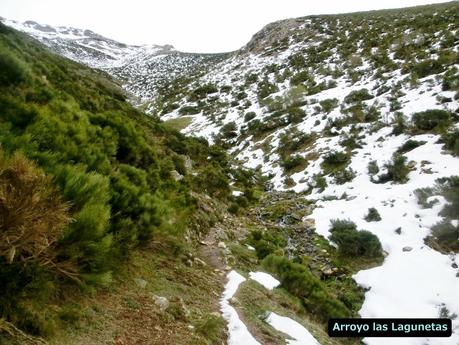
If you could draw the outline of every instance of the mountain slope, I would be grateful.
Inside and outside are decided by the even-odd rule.
[[[184,272],[174,283],[175,292],[190,286],[190,281],[181,278],[192,275],[194,287],[176,298],[184,298],[194,313],[189,322],[199,323],[215,310],[214,299],[193,296],[197,291],[219,289],[220,277],[210,268],[185,264],[195,252],[196,239],[207,233],[231,200],[231,188],[245,188],[254,184],[250,177],[241,184],[233,179],[241,172],[230,165],[224,152],[202,140],[187,138],[134,108],[126,102],[123,91],[104,73],[84,66],[54,54],[34,39],[0,24],[0,290],[0,344],[22,344],[40,341],[25,334],[52,337],[83,320],[83,307],[89,294],[100,293],[101,289],[113,289],[115,293],[107,305],[101,305],[97,311],[87,304],[86,316],[98,319],[110,312],[121,296],[117,288],[134,294],[140,272],[130,272],[130,264],[147,261],[149,267],[144,276],[153,281],[151,293],[168,293],[167,298],[175,297],[173,289],[165,289],[161,279]],[[148,321],[164,327],[172,323],[179,332],[176,337],[206,343],[206,337],[187,328],[188,320],[173,322],[173,311],[184,303],[182,299],[175,299],[167,315],[158,318],[158,308],[146,311]],[[223,324],[216,319],[215,333],[224,332]],[[136,325],[136,337],[143,336],[140,323]],[[122,298],[121,308],[128,313],[128,307]],[[116,336],[114,328],[108,330],[113,340]],[[113,321],[122,316],[110,314]],[[214,203],[218,204],[219,211],[214,211]]]
[[[237,55],[218,65],[203,77],[182,85],[181,93],[159,95],[157,112],[166,120],[186,119],[187,126],[181,132],[220,143],[245,166],[256,169],[269,177],[274,189],[302,192],[315,209],[305,220],[315,223],[316,232],[326,237],[333,236],[333,223],[336,219],[352,221],[350,228],[365,229],[377,236],[388,256],[380,267],[362,271],[353,276],[358,283],[368,289],[360,314],[364,317],[426,317],[451,316],[456,328],[459,308],[456,292],[459,288],[458,254],[450,250],[457,244],[459,213],[451,195],[458,195],[457,187],[452,187],[449,200],[444,185],[454,186],[459,169],[459,3],[453,3],[399,10],[299,18],[270,24],[255,36]],[[457,341],[459,334],[450,339],[415,339],[393,340],[390,344],[450,344]],[[364,339],[367,344],[387,344],[387,339]],[[453,244],[445,247],[448,237]]]
[[[144,105],[153,99],[158,88],[176,78],[191,74],[196,71],[201,71],[226,58],[229,54],[199,54],[178,52],[170,45],[146,45],[138,46],[125,44],[102,36],[89,30],[85,30],[68,27],[55,27],[48,25],[44,25],[31,21],[21,22],[0,18],[4,24],[26,33],[35,38],[57,53],[93,68],[101,69],[114,76],[124,84],[124,88],[135,98],[135,103]]]

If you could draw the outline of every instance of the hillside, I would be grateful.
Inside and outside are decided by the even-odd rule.
[[[53,224],[46,225],[64,236],[51,246],[53,262],[69,263],[83,291],[92,291],[94,298],[75,293],[69,298],[62,291],[72,280],[51,269],[37,284],[56,286],[50,319],[60,331],[47,334],[46,327],[26,323],[42,305],[28,281],[23,287],[27,297],[18,296],[15,282],[1,303],[10,307],[1,317],[29,333],[43,336],[52,344],[135,344],[332,344],[380,344],[447,345],[459,342],[459,267],[459,2],[402,9],[287,19],[267,25],[236,53],[203,55],[176,52],[170,47],[130,47],[83,30],[8,22],[12,26],[28,33],[56,52],[99,70],[90,69],[56,56],[26,36],[0,25],[1,42],[0,79],[0,143],[6,157],[0,162],[0,172],[25,164],[46,177],[47,207],[59,210]],[[449,338],[329,338],[325,326],[330,317],[452,318],[454,334]],[[1,256],[4,263],[19,256],[7,246]],[[101,229],[87,241],[84,229]],[[6,271],[0,274],[22,278],[22,273]],[[148,117],[128,104],[125,100],[147,111]],[[83,306],[68,314],[66,308],[75,304]],[[115,279],[102,285],[113,271]]]
[[[58,56],[28,36],[0,24],[0,290],[0,344],[44,343],[37,336],[49,338],[66,336],[65,330],[73,331],[79,322],[108,322],[105,317],[127,321],[128,312],[135,298],[144,299],[145,295],[130,297],[148,276],[155,283],[148,287],[157,293],[164,293],[164,286],[168,287],[167,277],[179,275],[171,287],[171,308],[178,308],[186,301],[196,323],[204,321],[215,307],[211,299],[196,297],[198,291],[220,288],[220,277],[210,269],[188,265],[198,239],[205,236],[232,199],[231,188],[253,188],[255,182],[249,175],[243,180],[237,178],[243,171],[230,165],[224,152],[203,140],[188,138],[135,109],[125,101],[124,91],[105,74]],[[148,319],[168,331],[171,322],[178,331],[177,337],[206,343],[203,334],[191,334],[186,322],[181,323],[170,316],[149,310]],[[143,323],[137,323],[133,329],[111,324],[99,337],[141,339]],[[183,278],[192,275],[195,288],[172,299],[174,292],[190,287],[190,281]],[[98,306],[99,298],[114,293],[108,303]],[[141,262],[142,270],[130,270]],[[122,298],[132,299],[131,305]],[[71,340],[56,341],[61,344]],[[222,325],[215,332],[223,331]]]
[[[458,228],[457,181],[459,147],[459,3],[455,3],[399,10],[291,19],[270,24],[261,31],[237,54],[194,82],[176,86],[182,92],[162,93],[155,104],[163,119],[184,125],[182,133],[201,136],[222,145],[245,166],[255,169],[269,177],[273,190],[298,192],[313,205],[311,214],[304,216],[303,221],[315,222],[315,232],[338,242],[333,225],[335,219],[352,221],[345,227],[367,230],[378,237],[387,256],[381,266],[355,273],[354,280],[366,289],[365,300],[359,312],[362,317],[423,317],[452,316],[457,327],[459,277],[457,249]],[[455,344],[458,334],[451,339],[391,339],[390,344]],[[366,344],[387,344],[387,339],[365,339]]]

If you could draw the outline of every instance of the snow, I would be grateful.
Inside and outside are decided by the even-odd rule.
[[[441,220],[439,213],[446,201],[438,195],[439,203],[427,210],[420,207],[413,192],[417,189],[433,186],[436,179],[457,174],[459,170],[459,159],[442,153],[442,145],[437,143],[439,137],[429,134],[416,136],[412,139],[427,141],[425,144],[407,153],[408,160],[416,161],[416,169],[409,174],[409,181],[404,184],[375,184],[371,182],[366,168],[370,160],[381,162],[388,160],[396,149],[407,139],[403,136],[391,136],[387,127],[366,138],[366,145],[355,154],[349,166],[358,173],[354,181],[341,185],[331,185],[321,193],[316,194],[317,207],[310,216],[316,220],[316,231],[328,238],[331,219],[349,219],[356,223],[359,229],[366,229],[377,235],[388,255],[381,266],[358,272],[354,277],[358,284],[371,289],[366,293],[364,303],[360,312],[361,317],[384,318],[398,317],[403,318],[415,317],[434,318],[439,316],[439,307],[444,304],[451,313],[459,314],[459,279],[450,264],[459,259],[457,254],[443,255],[424,244],[424,239],[430,232],[430,227]],[[434,338],[429,340],[421,338],[392,339],[390,344],[418,345],[425,344],[450,344],[459,342],[459,334],[454,334],[451,338]],[[376,207],[383,219],[378,222],[367,223],[363,218],[369,207]],[[365,343],[371,345],[387,344],[387,338],[366,338]],[[348,194],[346,199],[320,201],[321,195],[333,195],[338,197],[344,193]],[[421,161],[430,162],[431,171],[425,174],[419,165]],[[405,245],[414,248],[409,252],[402,252]],[[459,326],[459,320],[453,320],[453,328]],[[399,227],[403,228],[400,235],[393,231]],[[382,137],[386,139],[382,142],[377,140]]]
[[[286,339],[286,345],[320,345],[319,343],[311,334],[307,329],[297,322],[287,317],[281,316],[273,312],[270,312],[266,320],[267,323],[280,332],[285,333],[293,339]]]
[[[246,280],[242,275],[233,270],[234,271],[229,272],[227,276],[228,280],[220,304],[223,317],[228,323],[229,338],[228,339],[228,345],[261,345],[250,333],[244,323],[240,320],[236,310],[230,305],[230,301],[236,292],[240,284]]]
[[[269,274],[262,272],[249,272],[249,277],[265,287],[266,289],[271,290],[280,285],[280,282]]]

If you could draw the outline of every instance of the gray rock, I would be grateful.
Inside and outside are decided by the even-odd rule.
[[[217,246],[219,247],[217,248],[226,249],[226,244],[223,242],[219,242]]]
[[[143,289],[145,289],[147,285],[147,281],[146,281],[143,279],[138,278],[134,279],[134,280],[137,286]]]
[[[171,173],[172,177],[175,181],[179,181],[183,179],[185,177],[179,173],[175,170],[174,169]]]
[[[169,307],[170,303],[168,299],[164,297],[155,295],[153,295],[153,299],[155,304],[159,307],[159,309],[163,312]]]
[[[409,246],[406,246],[402,248],[403,252],[409,252],[413,250],[413,248]]]
[[[458,264],[454,262],[451,266],[452,268],[457,269],[458,268]]]

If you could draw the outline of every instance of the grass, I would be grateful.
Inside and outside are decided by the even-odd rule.
[[[319,342],[321,345],[330,345],[345,344],[339,339],[333,339],[328,336],[324,327],[311,320],[306,314],[302,313],[302,309],[300,301],[281,288],[275,288],[271,292],[253,280],[248,280],[241,285],[235,296],[239,302],[236,308],[249,329],[260,342],[267,344],[284,344],[284,339],[287,337],[278,332],[262,319],[271,311],[283,316],[291,318],[298,322],[308,329]],[[354,340],[353,344],[359,343]]]
[[[160,241],[146,251],[135,251],[132,256],[131,264],[120,271],[112,287],[88,297],[68,297],[67,305],[78,305],[79,323],[70,322],[60,330],[58,334],[49,341],[49,345],[121,344],[214,344],[215,339],[224,339],[226,325],[221,318],[214,315],[219,309],[218,301],[223,283],[223,278],[213,272],[212,268],[205,266],[187,266],[181,256],[171,256],[168,252],[172,249]],[[154,301],[153,295],[166,297],[170,303],[169,308],[162,313]],[[139,278],[148,282],[145,288],[140,288],[134,280]],[[182,304],[186,306],[187,313],[180,311]]]
[[[183,116],[176,118],[165,121],[164,124],[171,128],[179,131],[186,128],[187,127],[192,123],[193,116]]]

